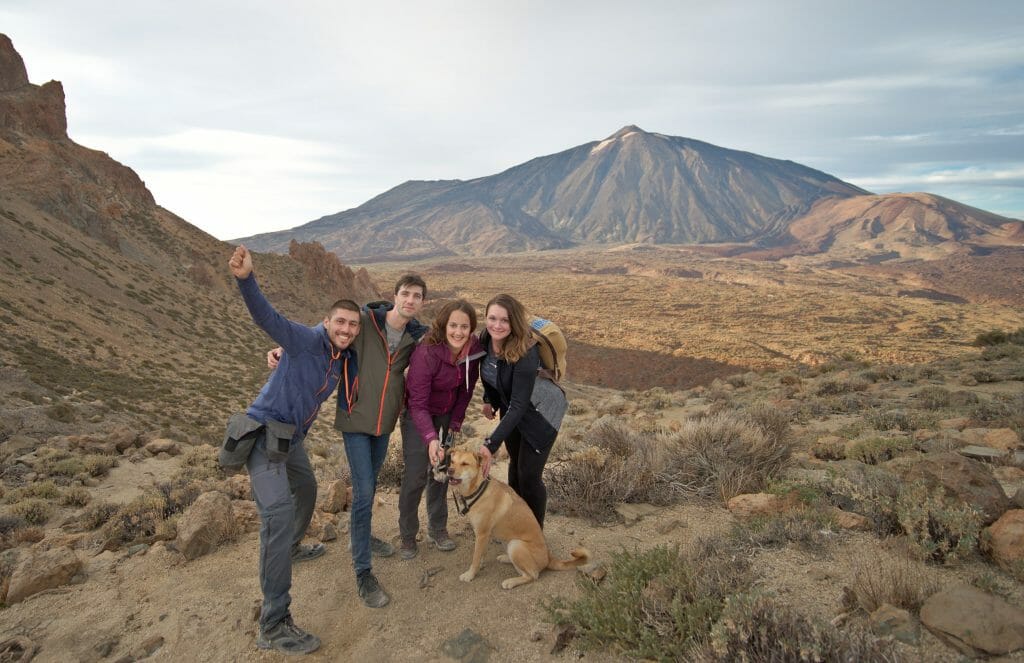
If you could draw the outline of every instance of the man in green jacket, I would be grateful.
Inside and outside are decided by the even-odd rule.
[[[334,425],[342,434],[351,475],[353,498],[350,520],[351,549],[359,596],[368,607],[384,607],[390,599],[372,572],[371,553],[384,557],[395,553],[392,545],[371,536],[372,507],[379,471],[385,459],[390,435],[394,429],[404,401],[405,373],[413,349],[428,328],[416,319],[423,306],[426,295],[426,284],[418,275],[401,276],[395,286],[394,302],[375,302],[367,305],[361,313],[361,331],[352,344],[360,361],[356,387],[356,401],[347,408],[339,401]],[[268,359],[272,368],[276,365],[274,349]]]

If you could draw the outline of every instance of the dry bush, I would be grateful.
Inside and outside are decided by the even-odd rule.
[[[720,618],[711,630],[709,642],[694,652],[690,660],[712,663],[724,662],[757,663],[809,663],[866,661],[877,662],[898,661],[892,640],[881,639],[855,626],[840,630],[827,623],[810,619],[765,595],[753,593],[729,597]]]
[[[846,610],[861,610],[868,615],[884,604],[889,604],[917,614],[925,600],[940,589],[940,582],[931,571],[908,557],[873,556],[868,558],[859,557],[854,563],[851,584],[844,589],[843,603]]]
[[[45,532],[43,528],[39,526],[31,526],[20,528],[14,531],[14,542],[19,545],[24,543],[31,544],[41,542],[45,537]]]
[[[43,499],[37,498],[27,498],[13,505],[9,509],[9,514],[22,519],[30,525],[42,525],[53,515],[53,507],[50,503]]]
[[[871,465],[877,465],[913,450],[913,441],[907,437],[872,437],[867,439],[857,440],[849,444],[846,448],[846,457]]]
[[[218,457],[218,448],[207,445],[198,445],[186,449],[181,456],[181,465],[176,473],[171,478],[172,483],[182,484],[189,482],[197,482],[209,479],[222,479],[226,476],[219,464]]]
[[[611,416],[604,416],[593,423],[585,437],[592,445],[571,454],[564,462],[549,465],[544,474],[550,509],[571,515],[590,518],[597,521],[609,521],[619,518],[614,508],[620,502],[645,502],[666,503],[671,500],[671,494],[660,486],[656,475],[658,442],[656,436],[637,433],[620,420]]]
[[[154,541],[160,524],[165,518],[165,510],[167,506],[167,501],[163,495],[155,491],[145,493],[118,509],[106,522],[103,526],[103,533],[106,539],[121,544],[148,543]]]
[[[76,486],[67,489],[61,493],[59,500],[60,504],[64,506],[85,506],[90,501],[91,497],[88,490],[80,486]]]
[[[743,415],[732,413],[719,413],[702,419],[686,421],[678,432],[664,435],[663,442],[666,457],[661,475],[669,483],[671,490],[683,496],[693,496],[704,499],[718,499],[725,501],[736,495],[760,490],[789,464],[791,447],[786,435],[782,440],[768,435],[761,427]]]
[[[384,487],[399,488],[404,470],[404,465],[402,444],[399,440],[394,443],[389,444],[384,462],[381,467],[377,480],[377,484],[378,488]]]
[[[93,530],[100,527],[110,520],[120,509],[119,505],[107,502],[94,503],[94,504],[83,513],[80,522],[81,526],[86,530]]]
[[[754,518],[734,524],[729,534],[735,548],[751,554],[764,549],[780,548],[792,543],[804,551],[816,555],[822,554],[826,551],[831,538],[835,536],[835,527],[830,514],[826,511],[813,508],[805,508],[769,517]]]
[[[922,388],[914,395],[920,407],[929,410],[936,410],[947,407],[951,404],[951,394],[949,390],[940,386],[931,385]]]
[[[829,396],[865,391],[870,384],[868,380],[856,377],[843,380],[835,379],[826,379],[821,381],[818,385],[815,394],[819,396]]]
[[[561,597],[542,602],[549,622],[574,626],[581,649],[602,651],[631,659],[688,660],[695,642],[703,642],[721,612],[727,596],[747,590],[754,579],[746,562],[720,554],[683,555],[677,548],[659,546],[649,550],[613,553],[607,578],[599,584],[582,575],[578,576],[579,597],[570,602]]]
[[[865,420],[877,431],[899,430],[907,432],[916,430],[922,427],[923,419],[921,416],[908,413],[906,411],[895,409],[885,410],[875,409],[865,414]]]
[[[811,454],[817,459],[829,461],[838,460],[842,460],[846,458],[846,440],[832,436],[826,436],[816,440],[811,447]]]
[[[112,467],[117,466],[118,460],[113,457],[97,454],[92,454],[85,456],[82,460],[83,468],[86,473],[93,477],[98,477],[105,476]]]

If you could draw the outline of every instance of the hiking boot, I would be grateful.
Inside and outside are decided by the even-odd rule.
[[[322,556],[326,551],[325,546],[321,543],[307,545],[305,544],[300,544],[293,547],[291,551],[291,559],[293,563],[308,561]]]
[[[394,547],[390,544],[376,537],[371,536],[370,541],[370,548],[372,554],[382,558],[389,557],[393,555],[395,551]]]
[[[285,654],[301,655],[315,652],[320,646],[320,638],[296,626],[290,615],[277,624],[269,629],[260,629],[257,641],[257,648],[267,650],[275,650]]]
[[[418,548],[416,542],[414,541],[403,541],[399,549],[399,553],[400,559],[405,561],[410,560],[416,557],[418,553]]]
[[[387,593],[382,588],[372,572],[367,571],[357,577],[358,593],[363,602],[367,607],[376,608],[383,607],[388,604],[390,599]]]
[[[427,540],[435,545],[438,550],[446,552],[454,550],[458,545],[451,539],[446,530],[442,530],[434,534],[427,534]]]

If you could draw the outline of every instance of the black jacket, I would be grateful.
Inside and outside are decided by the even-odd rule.
[[[535,344],[518,362],[510,364],[499,357],[497,361],[497,387],[493,387],[483,380],[484,400],[499,412],[501,421],[489,437],[488,447],[493,454],[514,430],[518,430],[523,440],[539,453],[554,443],[558,431],[536,410],[531,400],[540,362],[538,349]],[[485,349],[490,350],[490,340],[486,330],[481,333],[481,340]]]

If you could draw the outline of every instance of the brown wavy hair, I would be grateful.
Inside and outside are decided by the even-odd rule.
[[[515,363],[525,355],[531,346],[531,336],[527,313],[524,306],[511,295],[502,293],[489,300],[485,309],[485,317],[490,308],[495,305],[503,307],[507,311],[509,319],[510,333],[498,355],[509,364]]]
[[[476,312],[472,305],[465,300],[460,299],[449,302],[442,307],[434,319],[430,329],[423,342],[429,345],[435,345],[447,343],[446,327],[453,312],[458,311],[465,313],[469,317],[470,325],[470,333],[475,332],[477,325],[477,317]]]

